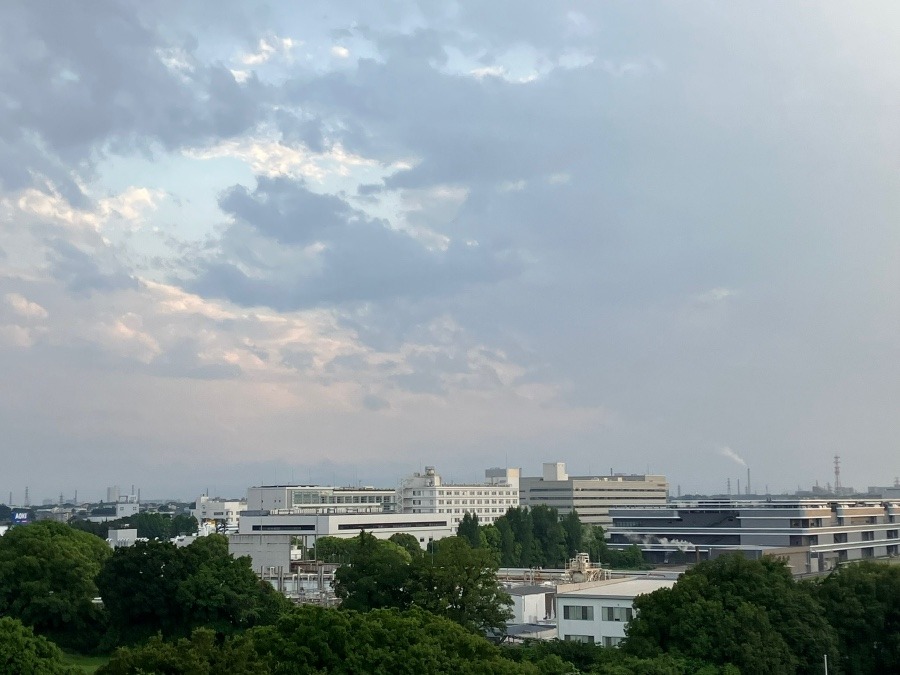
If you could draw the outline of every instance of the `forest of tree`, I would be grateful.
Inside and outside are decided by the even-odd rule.
[[[583,524],[575,510],[561,517],[557,509],[543,505],[531,507],[519,507],[511,508],[493,524],[481,525],[477,515],[466,513],[459,525],[457,535],[467,540],[473,548],[490,550],[498,561],[500,567],[523,568],[564,568],[568,560],[580,552],[587,552],[592,560],[615,569],[643,569],[647,566],[638,547],[634,546],[621,550],[608,547],[603,528],[598,525]]]

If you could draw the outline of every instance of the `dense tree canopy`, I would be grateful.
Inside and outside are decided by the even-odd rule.
[[[636,599],[637,616],[630,624],[624,647],[628,652],[645,657],[667,654],[697,659],[720,665],[733,664],[745,675],[821,673],[824,653],[836,664],[837,644],[835,632],[825,619],[821,607],[804,587],[793,580],[784,562],[767,558],[751,562],[738,554],[730,554],[698,565],[685,573],[672,589],[663,589]]]
[[[210,626],[221,632],[228,633],[275,620],[287,601],[269,585],[260,581],[253,572],[247,558],[233,559],[228,552],[227,541],[222,535],[212,535],[197,540],[187,547],[179,548],[168,542],[139,542],[131,547],[117,549],[103,568],[97,581],[109,618],[111,644],[132,644],[158,632],[165,636],[187,636],[194,627]]]
[[[94,522],[87,520],[74,520],[69,523],[73,527],[93,534],[106,540],[110,529],[129,528],[136,528],[138,538],[166,540],[182,535],[194,534],[198,532],[198,524],[196,518],[187,514],[172,515],[157,513],[140,513],[129,517],[103,522]]]
[[[0,614],[13,617],[63,645],[82,648],[88,641],[95,641],[101,628],[102,609],[92,601],[99,595],[95,580],[104,562],[111,554],[108,544],[98,538],[56,522],[43,521],[33,524],[11,528],[0,540]]]
[[[23,625],[20,621],[3,616],[0,620],[0,672],[18,675],[77,675],[77,671],[68,667],[63,663],[61,651],[57,646],[42,636],[36,636],[31,628]]]
[[[348,609],[363,611],[387,607],[406,607],[410,604],[409,588],[410,566],[411,556],[407,550],[395,543],[378,539],[369,533],[361,532],[354,540],[355,544],[351,550],[348,564],[342,565],[335,573],[334,591],[342,601],[342,606]]]
[[[900,673],[900,566],[865,561],[840,567],[821,582],[810,582],[810,587],[823,606],[825,616],[837,632],[842,666],[846,672],[855,675],[870,673]]]

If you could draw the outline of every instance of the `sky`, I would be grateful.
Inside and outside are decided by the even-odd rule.
[[[543,462],[565,461],[571,474],[649,471],[668,475],[674,492],[720,492],[752,468],[754,489],[780,491],[833,480],[832,457],[841,455],[843,485],[886,485],[900,473],[900,8],[897,2],[566,2],[43,3],[11,0],[0,9],[0,501],[58,496],[101,497],[107,485],[139,486],[144,496],[242,495],[247,485],[282,482],[391,485],[428,464],[456,482],[480,480],[488,466],[518,466],[536,476]]]

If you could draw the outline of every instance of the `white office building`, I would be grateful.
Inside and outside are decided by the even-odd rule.
[[[373,487],[340,487],[305,485],[274,485],[250,487],[247,492],[247,510],[253,511],[324,513],[366,512],[379,513],[391,513],[396,511],[396,491],[392,489],[377,489]]]
[[[290,535],[306,548],[313,548],[318,537],[326,536],[351,538],[363,531],[385,540],[395,533],[407,533],[416,537],[423,548],[431,541],[455,534],[455,528],[450,525],[449,517],[432,514],[356,512],[352,513],[317,513],[253,511],[246,511],[240,516],[239,535],[261,534]]]
[[[191,515],[195,517],[199,525],[210,524],[217,530],[223,530],[227,532],[237,531],[241,514],[247,509],[247,500],[225,500],[218,498],[211,498],[206,495],[202,495],[195,501],[195,506],[191,511]]]
[[[668,482],[664,475],[614,474],[599,476],[570,476],[566,471],[566,463],[544,463],[541,477],[523,477],[519,480],[521,505],[530,507],[544,505],[556,508],[562,516],[575,509],[583,523],[600,525],[607,529],[612,523],[608,509],[618,507],[665,506],[668,498]]]
[[[625,637],[627,624],[634,616],[634,601],[637,596],[653,592],[662,588],[671,588],[677,582],[673,579],[661,579],[625,577],[600,581],[560,585],[556,590],[556,614],[559,639],[597,644],[607,647],[616,646]]]
[[[399,493],[399,502],[403,512],[411,514],[435,514],[445,517],[454,531],[466,513],[477,514],[480,524],[491,524],[505,514],[507,510],[519,506],[519,482],[520,470],[516,468],[493,468],[485,471],[485,482],[478,484],[462,484],[444,483],[440,475],[436,473],[434,467],[426,467],[424,474],[418,472],[403,481]]]

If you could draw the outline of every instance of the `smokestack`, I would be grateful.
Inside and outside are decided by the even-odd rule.
[[[737,479],[737,495],[740,496],[741,494],[741,488],[740,479]]]
[[[727,480],[727,495],[730,496],[731,496],[731,481],[730,476]]]
[[[750,469],[748,466],[747,470],[746,489],[746,494],[749,495],[751,494],[751,484],[750,473]]]

